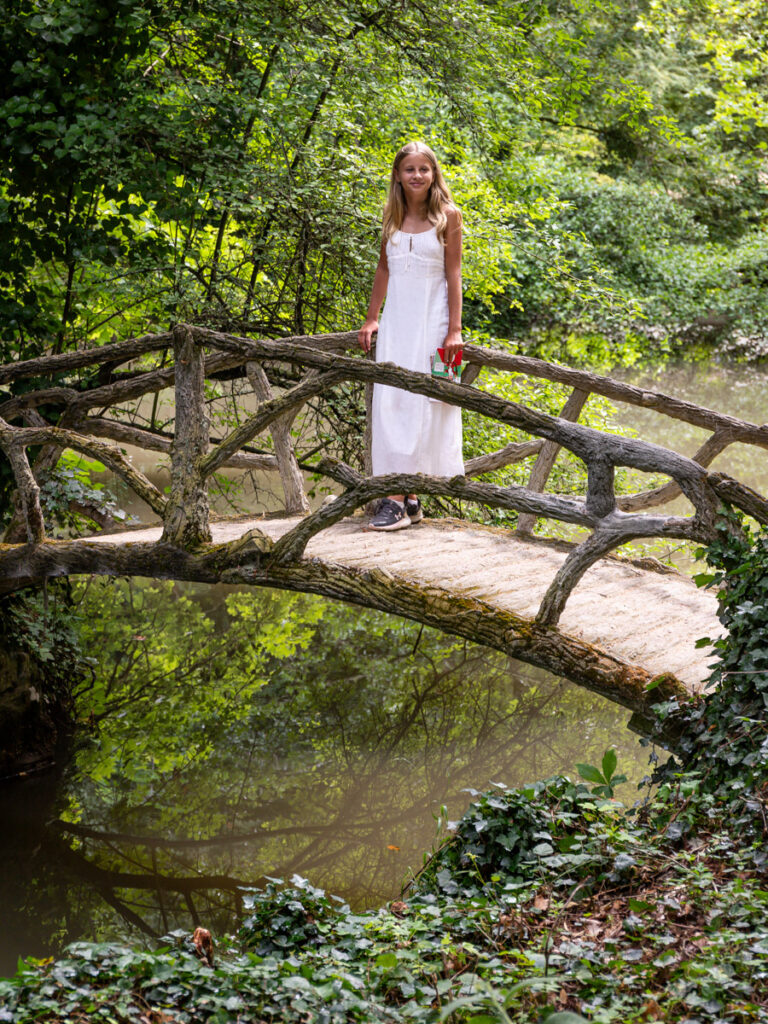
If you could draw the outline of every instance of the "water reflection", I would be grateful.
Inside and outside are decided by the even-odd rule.
[[[41,807],[21,834],[0,839],[4,862],[15,843],[15,878],[6,880],[4,903],[14,930],[4,929],[1,972],[12,971],[17,954],[44,955],[77,938],[149,937],[200,923],[220,933],[231,928],[238,906],[237,887],[296,872],[363,908],[393,897],[410,870],[418,870],[435,836],[435,817],[443,806],[456,818],[470,800],[467,791],[500,782],[512,786],[564,770],[573,774],[575,761],[598,762],[606,746],[616,744],[621,767],[634,783],[646,772],[648,754],[625,728],[628,712],[595,695],[502,655],[393,617],[301,595],[137,581],[91,581],[78,589],[83,626],[97,656],[93,679],[79,698],[90,716],[71,768],[60,782],[55,808]],[[621,795],[630,804],[637,795],[630,783]]]

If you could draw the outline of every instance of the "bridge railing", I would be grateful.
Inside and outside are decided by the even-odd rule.
[[[768,449],[768,425],[756,425],[665,395],[591,373],[501,351],[466,346],[468,367],[461,385],[345,353],[356,347],[356,333],[264,340],[246,338],[181,323],[170,333],[150,335],[94,349],[0,366],[0,385],[31,378],[57,378],[88,366],[100,368],[87,388],[73,382],[0,397],[0,445],[8,459],[17,485],[17,510],[5,540],[41,544],[46,537],[38,487],[65,447],[101,460],[163,519],[163,542],[190,550],[210,542],[208,480],[224,466],[279,470],[288,511],[302,517],[277,543],[264,543],[270,565],[286,567],[299,561],[313,536],[378,496],[405,491],[447,496],[519,512],[518,533],[530,532],[537,517],[553,519],[588,527],[591,535],[572,550],[546,592],[536,619],[542,625],[555,625],[573,588],[594,561],[632,539],[658,536],[707,542],[714,534],[719,504],[727,500],[763,523],[768,522],[768,504],[763,497],[731,477],[707,470],[714,456],[736,441]],[[531,440],[513,443],[466,462],[466,475],[449,479],[418,474],[371,477],[329,457],[311,466],[344,486],[343,493],[332,503],[310,513],[290,435],[290,423],[304,405],[348,381],[401,388],[468,409],[528,434]],[[692,459],[639,439],[616,436],[578,423],[579,414],[591,393],[635,405],[710,430],[710,436]],[[473,385],[482,367],[546,379],[572,387],[559,418],[485,392]],[[255,412],[222,438],[211,439],[205,396],[205,379],[233,372],[246,376],[259,403]],[[171,438],[104,415],[107,410],[175,386],[175,432]],[[582,498],[544,493],[547,478],[561,446],[573,453],[586,466],[587,488]],[[171,490],[167,497],[115,446],[97,437],[168,453],[171,457]],[[539,455],[527,487],[493,485],[472,478],[535,454]],[[614,482],[616,466],[667,476],[670,482],[655,490],[616,496]],[[173,364],[149,370],[135,369],[115,375],[115,370],[150,352],[167,351],[173,347]],[[650,515],[639,512],[666,502],[683,493],[695,510],[690,516]],[[274,396],[267,370],[288,364],[300,371],[298,382]],[[268,430],[272,432],[274,455],[249,451],[250,442]],[[33,468],[27,454],[31,446],[39,449]],[[55,410],[55,426],[40,413]]]

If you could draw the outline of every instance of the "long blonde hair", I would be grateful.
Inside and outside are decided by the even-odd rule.
[[[461,214],[456,207],[433,150],[422,142],[414,141],[406,144],[398,151],[393,162],[388,195],[383,214],[383,240],[388,241],[396,231],[400,230],[406,213],[406,207],[403,189],[397,178],[398,168],[405,157],[415,154],[423,154],[431,163],[433,171],[433,180],[427,196],[427,219],[436,227],[438,237],[445,245],[445,234],[447,227],[446,207],[457,209],[461,225]]]

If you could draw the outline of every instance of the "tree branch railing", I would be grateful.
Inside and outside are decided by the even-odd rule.
[[[45,536],[36,475],[25,452],[32,446],[70,448],[101,460],[164,520],[163,541],[191,551],[210,542],[207,482],[224,465],[279,469],[288,511],[303,516],[278,542],[263,546],[268,563],[283,570],[300,561],[311,538],[377,497],[402,491],[446,496],[519,512],[519,534],[530,532],[537,517],[558,520],[590,529],[590,536],[571,551],[546,592],[536,618],[540,626],[555,626],[574,587],[596,560],[630,540],[658,536],[706,543],[714,534],[719,504],[725,500],[768,524],[767,500],[732,477],[707,471],[712,459],[736,441],[768,449],[768,425],[757,425],[665,395],[591,373],[501,351],[466,346],[470,382],[483,367],[546,379],[573,389],[559,418],[482,391],[466,383],[458,384],[394,366],[344,354],[356,344],[356,333],[264,340],[239,337],[191,325],[178,325],[173,331],[91,349],[0,366],[0,385],[38,378],[46,387],[0,397],[0,445],[9,461],[17,486],[17,504],[29,546],[42,543]],[[342,382],[390,385],[456,405],[526,433],[531,437],[467,461],[465,476],[448,479],[415,474],[368,477],[329,457],[310,467],[341,484],[345,490],[330,504],[310,513],[290,435],[290,423],[303,406]],[[578,423],[579,414],[592,393],[637,406],[712,431],[693,459],[646,441],[614,435]],[[257,405],[254,413],[219,440],[210,442],[204,381],[225,371],[249,380]],[[173,386],[176,392],[174,439],[106,417],[105,410]],[[93,439],[97,436],[171,454],[171,496],[164,496],[117,447]],[[583,499],[545,493],[544,487],[561,447],[583,461],[588,479]],[[538,454],[528,487],[498,486],[471,478]],[[618,466],[669,477],[666,485],[633,495],[615,495],[614,475]],[[117,368],[174,345],[174,364],[111,378]],[[640,510],[663,504],[682,494],[693,504],[692,516],[641,515]],[[299,381],[275,397],[267,371],[288,365],[301,372]],[[273,436],[275,454],[245,453],[243,447],[269,429]],[[20,425],[13,420],[38,417],[42,408],[63,410],[58,425]],[[95,388],[70,380],[74,371],[101,366]],[[63,379],[60,387],[47,386],[46,377]]]

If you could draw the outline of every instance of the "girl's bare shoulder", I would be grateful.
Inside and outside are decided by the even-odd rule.
[[[442,211],[446,218],[447,224],[447,228],[451,231],[462,228],[462,216],[460,210],[453,204],[446,204]]]

